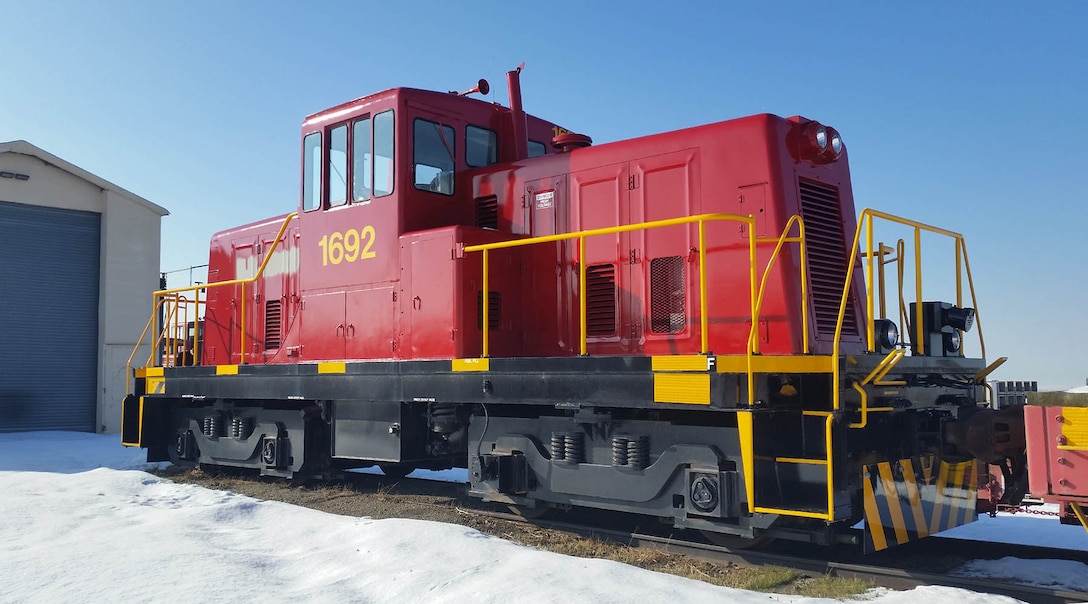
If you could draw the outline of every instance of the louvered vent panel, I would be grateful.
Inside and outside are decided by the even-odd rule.
[[[680,256],[654,258],[650,264],[650,285],[651,331],[655,333],[677,333],[683,331],[686,321],[684,293],[684,259]]]
[[[501,294],[498,292],[490,291],[488,297],[489,301],[488,312],[488,322],[489,330],[497,330],[501,328],[502,321],[501,314]],[[477,326],[482,332],[483,326],[483,292],[478,292],[477,297]]]
[[[282,301],[277,299],[267,301],[265,307],[265,350],[280,348],[282,340]]]
[[[610,336],[616,334],[616,320],[617,316],[616,297],[615,265],[611,264],[587,265],[586,278],[586,297],[587,335],[596,336]]]
[[[801,180],[799,184],[802,217],[805,223],[805,230],[810,287],[818,334],[833,337],[837,326],[839,307],[849,265],[848,252],[844,236],[839,195],[837,187]],[[855,293],[851,290],[845,311],[842,334],[855,336],[859,335],[854,300]]]
[[[498,229],[498,210],[497,197],[494,195],[476,198],[476,226],[482,228]]]

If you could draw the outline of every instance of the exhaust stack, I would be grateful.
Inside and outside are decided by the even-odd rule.
[[[513,161],[519,161],[528,158],[528,140],[526,115],[523,108],[520,85],[520,72],[524,67],[524,61],[515,70],[507,72],[507,79],[509,94],[509,102],[511,115],[514,146],[514,154]]]

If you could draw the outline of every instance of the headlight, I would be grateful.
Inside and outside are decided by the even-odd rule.
[[[842,138],[835,129],[813,121],[809,121],[804,125],[800,135],[800,157],[821,164],[825,164],[833,162],[839,159],[844,149]]]
[[[946,352],[954,353],[959,351],[961,342],[958,331],[953,330],[952,332],[943,332],[944,347]]]
[[[965,332],[970,330],[973,325],[975,318],[975,310],[971,308],[960,308],[954,306],[945,310],[943,320],[944,324]]]
[[[833,130],[831,136],[831,149],[834,153],[837,156],[841,154],[843,148],[843,144],[842,139],[838,132]]]
[[[879,319],[874,322],[875,339],[878,346],[882,349],[889,349],[893,348],[898,344],[899,338],[899,334],[897,326],[893,321],[886,319]]]

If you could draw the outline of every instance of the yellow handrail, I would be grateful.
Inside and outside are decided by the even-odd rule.
[[[580,231],[466,246],[464,252],[483,252],[483,312],[482,357],[486,358],[489,354],[489,332],[487,299],[489,291],[489,254],[491,250],[511,248],[558,241],[579,240],[580,328],[580,354],[585,355],[587,350],[586,285],[585,239],[589,237],[686,224],[699,223],[699,253],[700,263],[699,278],[701,354],[709,354],[707,327],[706,257],[704,223],[710,221],[732,221],[745,223],[747,227],[750,262],[750,283],[753,330],[758,324],[758,316],[754,313],[757,295],[756,280],[756,239],[753,234],[755,221],[752,216],[718,213],[712,213],[693,216],[643,222],[627,225],[584,230]]]
[[[483,272],[482,287],[485,301],[489,293],[490,250],[578,239],[579,291],[579,355],[587,355],[587,307],[585,241],[587,237],[693,223],[698,223],[700,331],[700,354],[709,354],[708,313],[707,307],[705,223],[709,221],[730,220],[748,224],[751,322],[746,348],[746,359],[749,405],[754,404],[754,384],[753,355],[759,354],[758,328],[763,298],[766,291],[769,274],[785,243],[799,243],[800,267],[803,353],[808,354],[810,350],[807,271],[804,222],[800,216],[794,215],[787,222],[779,237],[754,237],[754,217],[729,214],[703,214],[694,216],[638,223],[634,224],[467,246],[465,252],[481,251]],[[758,274],[756,248],[756,243],[776,243],[775,247],[763,270],[763,277],[756,286]],[[489,358],[489,305],[484,302],[482,312],[482,335],[481,358]],[[796,223],[799,235],[793,237],[788,236]]]
[[[755,306],[756,312],[754,313],[757,317],[760,313],[768,277],[784,243],[789,242],[799,243],[800,247],[799,253],[801,260],[800,266],[801,286],[803,353],[807,355],[810,351],[807,304],[807,264],[804,223],[800,216],[794,214],[788,221],[779,238],[757,238],[757,243],[776,243],[776,246],[763,272],[763,277],[760,283],[758,295]],[[749,341],[750,351],[759,354],[758,338],[753,337],[757,332],[754,324],[749,335]],[[786,237],[794,224],[798,225],[799,233],[797,237]]]
[[[136,346],[131,353],[126,364],[126,376],[132,376],[132,363],[139,348],[140,344],[147,335],[158,313],[159,307],[156,306],[153,312],[139,338]],[[133,394],[133,388],[129,385],[133,383],[128,381],[128,377],[126,377],[127,394]],[[159,301],[160,306],[166,300]],[[154,346],[151,350],[154,351]]]
[[[923,223],[867,208],[860,214],[849,257],[846,277],[840,301],[840,305],[833,345],[833,358],[839,358],[843,323],[850,292],[853,286],[854,260],[858,255],[862,232],[866,232],[866,240],[869,252],[865,254],[866,268],[869,280],[866,290],[866,308],[870,314],[867,318],[866,339],[867,350],[875,352],[875,338],[872,314],[874,307],[873,261],[873,219],[877,218],[912,228],[914,232],[915,280],[916,307],[914,320],[917,332],[914,337],[920,353],[924,353],[924,337],[921,316],[923,311],[922,302],[921,233],[924,231],[953,238],[956,248],[956,269],[957,305],[963,305],[961,269],[966,275],[979,336],[982,358],[986,357],[981,325],[978,319],[977,303],[963,236],[958,233]],[[897,261],[899,265],[899,294],[901,310],[905,305],[902,292],[903,254],[905,250],[902,241],[897,246]],[[838,410],[841,404],[840,395],[840,372],[835,370],[833,378],[833,409]],[[962,270],[959,262],[962,258]]]
[[[196,340],[199,333],[199,309],[201,304],[207,305],[206,301],[200,299],[200,294],[210,289],[238,285],[242,285],[242,292],[240,313],[241,331],[240,347],[242,364],[246,363],[245,294],[245,285],[255,282],[260,279],[292,220],[297,217],[297,212],[292,212],[285,217],[274,239],[256,273],[251,277],[155,291],[153,295],[153,309],[151,318],[137,342],[129,359],[127,370],[130,377],[132,372],[131,363],[137,351],[142,344],[161,307],[172,299],[173,304],[168,312],[169,317],[173,317],[175,310],[182,302],[195,305],[194,362],[197,362]],[[164,320],[163,327],[153,342],[148,363],[152,362],[159,343],[171,327],[170,321]],[[191,301],[179,295],[188,292],[194,292],[194,300]],[[185,339],[189,338],[186,332]]]
[[[753,321],[749,333],[746,353],[748,405],[752,407],[755,403],[755,377],[753,369],[753,356],[759,353],[758,320],[769,274],[785,242],[798,242],[800,247],[800,260],[802,317],[803,350],[804,354],[810,353],[807,304],[808,297],[807,288],[807,258],[805,246],[805,236],[803,219],[796,214],[789,219],[779,238],[757,238],[753,242],[765,243],[776,242],[776,246],[768,261],[756,295],[753,300]],[[798,237],[786,237],[794,224],[798,225],[799,233]],[[755,262],[753,258],[752,269],[754,278]]]

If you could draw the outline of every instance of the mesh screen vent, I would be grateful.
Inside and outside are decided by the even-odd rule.
[[[498,229],[498,208],[497,197],[494,195],[476,198],[476,226],[482,228]]]
[[[849,262],[844,234],[840,201],[838,188],[820,183],[799,180],[799,191],[802,217],[805,223],[807,257],[813,308],[816,320],[816,330],[819,335],[833,337],[837,326],[839,308]],[[859,336],[855,307],[855,294],[851,289],[845,311],[842,334]]]
[[[651,331],[655,333],[677,333],[683,331],[686,324],[684,270],[684,260],[680,255],[653,259],[650,264],[650,281]]]
[[[278,299],[267,301],[265,307],[265,350],[280,348],[282,340],[282,301]]]
[[[596,336],[610,336],[616,334],[616,320],[617,316],[616,299],[615,265],[610,264],[587,265],[586,274],[586,301],[587,335]]]
[[[489,330],[497,330],[501,328],[501,294],[498,292],[490,291],[488,297],[489,301],[488,310],[488,324]],[[483,326],[483,291],[477,293],[477,326],[482,332]]]

